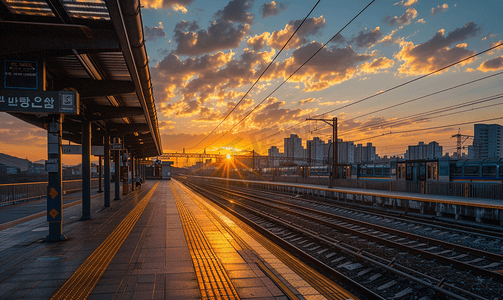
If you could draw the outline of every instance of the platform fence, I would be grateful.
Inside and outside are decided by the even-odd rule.
[[[0,184],[0,206],[15,203],[45,198],[47,194],[47,190],[48,182],[30,182],[28,183]],[[82,189],[82,180],[70,180],[66,181],[63,181],[62,189],[64,194],[68,194],[81,191]],[[91,179],[91,188],[99,187],[99,179]]]

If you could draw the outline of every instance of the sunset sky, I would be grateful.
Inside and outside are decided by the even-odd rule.
[[[373,142],[379,155],[403,155],[409,145],[437,140],[446,152],[455,152],[456,140],[451,136],[460,130],[462,134],[473,134],[473,123],[503,124],[503,63],[503,45],[437,73],[402,86],[398,86],[503,43],[502,1],[426,1],[422,0],[376,1],[334,38],[281,87],[270,96],[273,91],[361,11],[371,1],[320,1],[303,25],[248,95],[242,98],[313,7],[317,1],[295,0],[262,1],[238,0],[227,1],[179,0],[142,0],[142,16],[164,152],[181,152],[184,147],[187,152],[226,152],[230,149],[253,150],[265,155],[272,145],[283,148],[283,139],[295,132],[305,141],[317,136],[328,142],[333,129],[322,122],[304,121],[308,118],[339,118],[339,138],[357,143]],[[0,127],[2,134],[0,152],[32,160],[47,158],[45,132],[1,112]],[[233,110],[226,120],[221,122]]]

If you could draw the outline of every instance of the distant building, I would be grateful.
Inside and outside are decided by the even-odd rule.
[[[275,159],[273,158],[284,157],[284,153],[280,153],[278,148],[275,146],[271,146],[268,150],[268,154],[269,158],[270,158],[268,167],[278,167],[280,163],[280,161],[279,159]]]
[[[503,157],[503,140],[501,136],[503,126],[495,124],[474,124],[474,136],[473,145],[468,147],[468,157],[478,159],[491,158],[499,158]]]
[[[353,142],[351,141],[347,142],[343,142],[342,138],[338,141],[338,163],[341,164],[347,164],[354,163],[355,161],[355,147]]]
[[[433,141],[426,145],[424,142],[419,142],[419,144],[414,146],[408,146],[408,149],[404,155],[405,159],[411,160],[426,159],[432,159],[441,158],[443,155],[443,147],[438,144],[437,142]]]
[[[302,139],[297,136],[299,135],[295,134],[291,134],[289,138],[285,138],[284,141],[284,152],[288,163],[292,163],[300,165],[302,165],[306,163],[307,162],[303,161],[304,155],[304,149],[302,145]]]
[[[376,150],[375,146],[372,146],[372,143],[367,143],[367,146],[362,146],[362,144],[357,144],[355,150],[355,156],[354,154],[355,159],[355,163],[370,163],[375,161],[376,159]]]
[[[314,137],[313,140],[310,140],[306,141],[306,156],[308,160],[308,164],[315,166],[316,165],[323,165],[324,163],[324,153],[325,145],[328,145],[318,137]]]

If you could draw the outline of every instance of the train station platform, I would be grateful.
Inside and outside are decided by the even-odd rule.
[[[459,221],[465,224],[471,224],[486,227],[483,223],[487,224],[494,230],[502,229],[503,223],[503,201],[495,199],[475,198],[444,195],[412,193],[354,188],[336,187],[329,188],[325,186],[311,184],[287,182],[263,181],[215,177],[189,176],[193,178],[229,184],[301,194],[332,198],[355,205],[372,206],[377,209],[382,209],[399,213],[418,214],[424,216],[433,216],[437,218],[444,218],[450,221]],[[491,225],[499,224],[499,228]]]
[[[80,221],[80,205],[75,205],[64,209],[63,231],[68,240],[60,242],[44,242],[48,224],[45,216],[37,218],[0,230],[0,299],[202,299],[357,299],[351,294],[284,251],[241,222],[192,192],[175,180],[167,181],[146,181],[141,188],[112,203],[112,208],[101,208],[102,197],[94,197],[93,202],[94,211],[92,220]]]

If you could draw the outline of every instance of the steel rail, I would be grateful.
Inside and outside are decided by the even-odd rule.
[[[275,209],[279,209],[319,223],[334,229],[351,233],[376,242],[393,247],[398,247],[403,250],[412,253],[440,262],[444,264],[453,266],[459,269],[477,274],[503,282],[503,274],[498,273],[475,266],[446,257],[442,256],[409,246],[395,242],[352,229],[308,215],[304,213],[298,212],[266,203],[260,202],[260,204],[268,206]],[[402,236],[410,239],[414,239],[434,245],[438,243],[439,247],[458,249],[456,251],[471,255],[476,254],[486,259],[491,258],[495,261],[503,262],[503,256],[488,252],[424,237],[410,233],[388,228],[381,226],[336,215],[296,205],[284,203],[279,201],[257,196],[253,197],[260,198],[264,201],[272,202],[317,214],[335,219],[339,219],[348,222],[386,232]],[[233,192],[225,191],[228,193],[232,193],[239,195],[240,192],[234,191]],[[250,201],[257,201],[253,199],[247,199]]]
[[[388,261],[388,264],[384,264],[374,259],[362,255],[362,248],[355,251],[345,247],[341,246],[342,241],[338,241],[326,235],[293,223],[288,220],[283,220],[279,217],[269,213],[263,212],[243,204],[233,201],[232,204],[240,206],[242,208],[269,220],[287,227],[292,228],[315,239],[332,246],[353,256],[379,266],[390,272],[414,281],[426,287],[434,290],[439,293],[452,297],[455,299],[467,299],[463,297],[446,290],[441,287],[444,286],[455,289],[461,292],[477,299],[488,299],[449,284],[443,283],[443,279],[436,279],[433,277],[425,275],[401,265],[395,264],[396,265],[425,277],[436,280],[441,286],[431,284],[409,274],[403,272],[393,267],[393,261]],[[311,256],[288,242],[251,221],[247,221],[263,229],[267,234],[275,237],[275,239],[287,244],[295,250],[295,253],[300,255],[303,257],[307,256],[312,258]],[[201,194],[207,198],[208,189],[202,189],[190,183],[188,183],[196,189]],[[214,196],[226,201],[231,202],[228,200],[223,198],[221,194],[213,194]],[[383,261],[387,259],[379,258]],[[231,208],[227,208],[225,209],[232,210]]]

